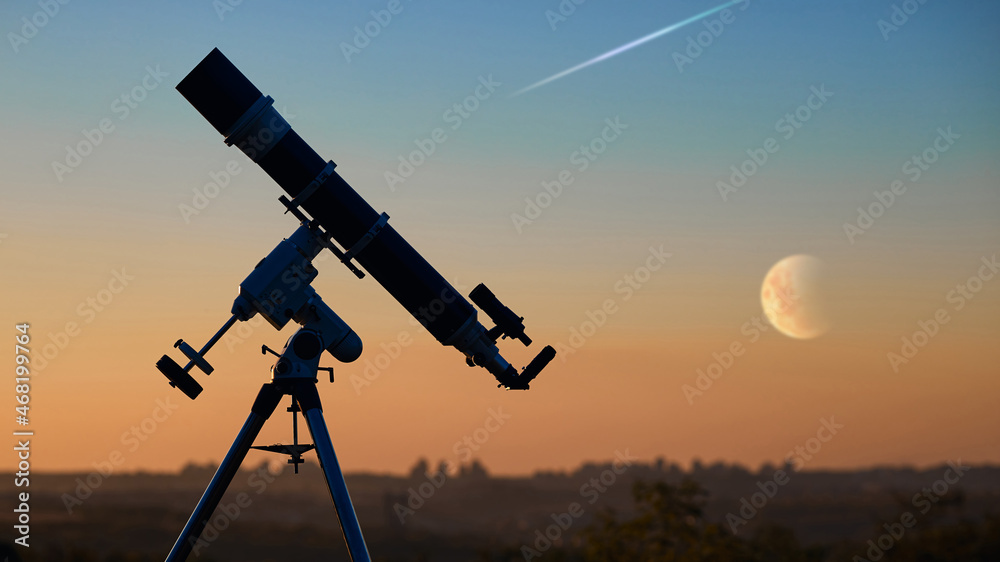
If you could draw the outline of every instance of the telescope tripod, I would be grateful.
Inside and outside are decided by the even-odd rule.
[[[355,562],[370,562],[370,558],[355,511],[326,426],[316,385],[318,379],[298,376],[283,377],[280,361],[274,370],[274,380],[263,385],[251,408],[251,412],[167,557],[167,562],[186,560],[193,550],[207,544],[200,536],[263,426],[285,395],[293,398],[292,412],[295,417],[300,409],[310,430],[314,445],[298,445],[296,436],[294,445],[286,445],[256,448],[290,454],[297,470],[303,452],[315,447],[323,471],[337,512],[351,558]]]

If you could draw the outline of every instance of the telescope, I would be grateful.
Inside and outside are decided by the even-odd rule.
[[[370,559],[325,423],[317,389],[317,370],[327,370],[333,383],[333,368],[318,366],[324,352],[343,363],[354,361],[362,354],[362,340],[323,300],[311,285],[318,273],[312,261],[327,248],[360,280],[368,274],[379,283],[442,344],[460,350],[470,367],[483,367],[492,374],[502,388],[524,391],[556,354],[548,345],[520,372],[500,354],[497,340],[511,338],[531,346],[522,318],[505,305],[482,283],[468,296],[495,325],[488,329],[479,321],[476,309],[393,228],[386,213],[378,213],[337,173],[334,161],[322,159],[273,107],[273,99],[263,94],[216,48],[178,84],[177,89],[224,138],[226,145],[236,146],[267,173],[286,193],[277,199],[299,222],[299,227],[262,259],[240,285],[229,319],[199,351],[181,339],[174,344],[188,359],[184,368],[166,354],[155,364],[171,383],[193,400],[204,390],[190,373],[196,367],[209,376],[214,370],[205,355],[235,323],[260,315],[278,331],[291,322],[300,325],[279,354],[263,345],[262,352],[276,355],[271,381],[263,385],[238,436],[216,472],[166,560],[184,560],[203,546],[200,536],[250,448],[288,454],[296,469],[304,452],[315,449],[333,499],[352,560],[365,561]],[[291,395],[294,444],[253,447],[254,440],[282,397]],[[297,419],[301,412],[315,443],[308,445],[298,444]]]
[[[469,365],[483,367],[493,374],[501,387],[524,390],[554,356],[555,350],[547,345],[520,374],[499,352],[496,341],[510,336],[527,346],[532,342],[524,333],[523,318],[514,314],[484,285],[478,286],[470,296],[496,325],[488,330],[478,321],[476,309],[452,287],[388,222],[389,215],[375,211],[335,170],[336,163],[321,158],[290,126],[273,106],[273,99],[261,93],[218,49],[214,50],[178,84],[177,89],[225,139],[227,145],[236,146],[272,178],[291,198],[283,196],[279,199],[287,209],[304,219],[306,213],[322,231],[328,247],[359,279],[365,275],[352,262],[357,263],[379,283],[443,345],[454,347],[464,354]],[[186,353],[195,365],[201,366],[204,354]]]

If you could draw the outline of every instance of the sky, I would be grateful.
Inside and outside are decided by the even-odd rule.
[[[498,390],[492,376],[434,340],[371,277],[360,281],[326,255],[318,261],[317,293],[364,339],[365,353],[352,364],[334,364],[337,382],[319,384],[332,439],[344,470],[404,473],[420,457],[461,463],[477,457],[494,474],[563,470],[625,452],[643,460],[777,465],[793,458],[806,469],[1000,462],[999,371],[1000,134],[1000,7],[994,2],[753,0],[728,6],[702,0],[543,2],[53,2],[7,1],[0,6],[0,111],[7,134],[0,136],[0,317],[11,340],[29,323],[30,397],[27,426],[18,425],[14,381],[5,393],[11,431],[30,430],[33,471],[89,471],[115,457],[118,472],[178,470],[188,463],[218,462],[227,451],[272,363],[259,347],[281,348],[293,327],[280,334],[259,320],[238,327],[207,356],[216,372],[194,375],[206,390],[193,402],[169,385],[153,364],[180,338],[199,348],[226,320],[240,281],[296,224],[276,200],[283,191],[209,125],[173,88],[216,46],[278,107],[294,128],[445,277],[465,294],[482,281],[525,321],[533,347],[501,341],[502,354],[521,367],[546,343],[561,351],[528,392]],[[787,337],[762,320],[761,284],[774,263],[802,253],[823,261],[831,330],[811,340]],[[257,442],[289,441],[291,424],[280,408]],[[596,58],[601,60],[531,89],[540,82]],[[644,42],[636,41],[688,19],[689,23]],[[0,455],[0,468],[14,469],[17,457]],[[2,358],[15,371],[13,341]],[[270,458],[254,451],[249,464]]]

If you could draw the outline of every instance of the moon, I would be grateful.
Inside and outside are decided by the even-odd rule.
[[[776,263],[766,274],[761,290],[761,302],[765,316],[776,329],[787,336],[798,339],[810,339],[815,338],[827,332],[831,326],[828,316],[826,297],[823,290],[825,264],[818,258],[802,254],[788,256]]]

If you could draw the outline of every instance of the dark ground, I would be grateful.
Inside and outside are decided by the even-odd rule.
[[[422,464],[411,477],[365,474],[346,477],[373,559],[391,561],[523,560],[522,545],[537,549],[541,560],[583,560],[584,530],[610,508],[624,520],[636,514],[633,481],[678,483],[688,476],[708,491],[703,516],[731,536],[732,522],[745,517],[748,524],[737,526],[739,539],[776,526],[789,530],[797,543],[811,549],[813,560],[852,560],[854,555],[866,556],[867,540],[875,540],[909,511],[918,524],[893,543],[883,560],[898,560],[942,529],[975,526],[1000,513],[1000,467],[976,466],[945,488],[944,477],[956,478],[946,465],[921,470],[892,468],[848,472],[788,471],[786,484],[774,484],[776,466],[755,472],[729,465],[696,466],[688,473],[660,461],[652,465],[588,464],[571,473],[540,473],[524,478],[492,478],[478,465],[463,467],[461,473],[429,481]],[[179,474],[33,474],[30,489],[30,548],[7,548],[17,536],[11,525],[4,525],[0,537],[0,556],[29,561],[122,561],[163,560],[215,469],[191,466]],[[290,468],[276,475],[249,468],[239,473],[223,503],[230,515],[216,511],[217,532],[205,534],[210,540],[192,560],[219,561],[299,561],[348,559],[336,515],[318,467],[307,463],[296,476]],[[12,474],[0,489],[11,521],[16,504]],[[550,546],[538,536],[561,519],[568,529],[548,529],[559,538]],[[428,497],[421,502],[407,498],[420,492]],[[756,500],[760,508],[750,508],[740,500]],[[950,559],[987,560],[971,556]]]

